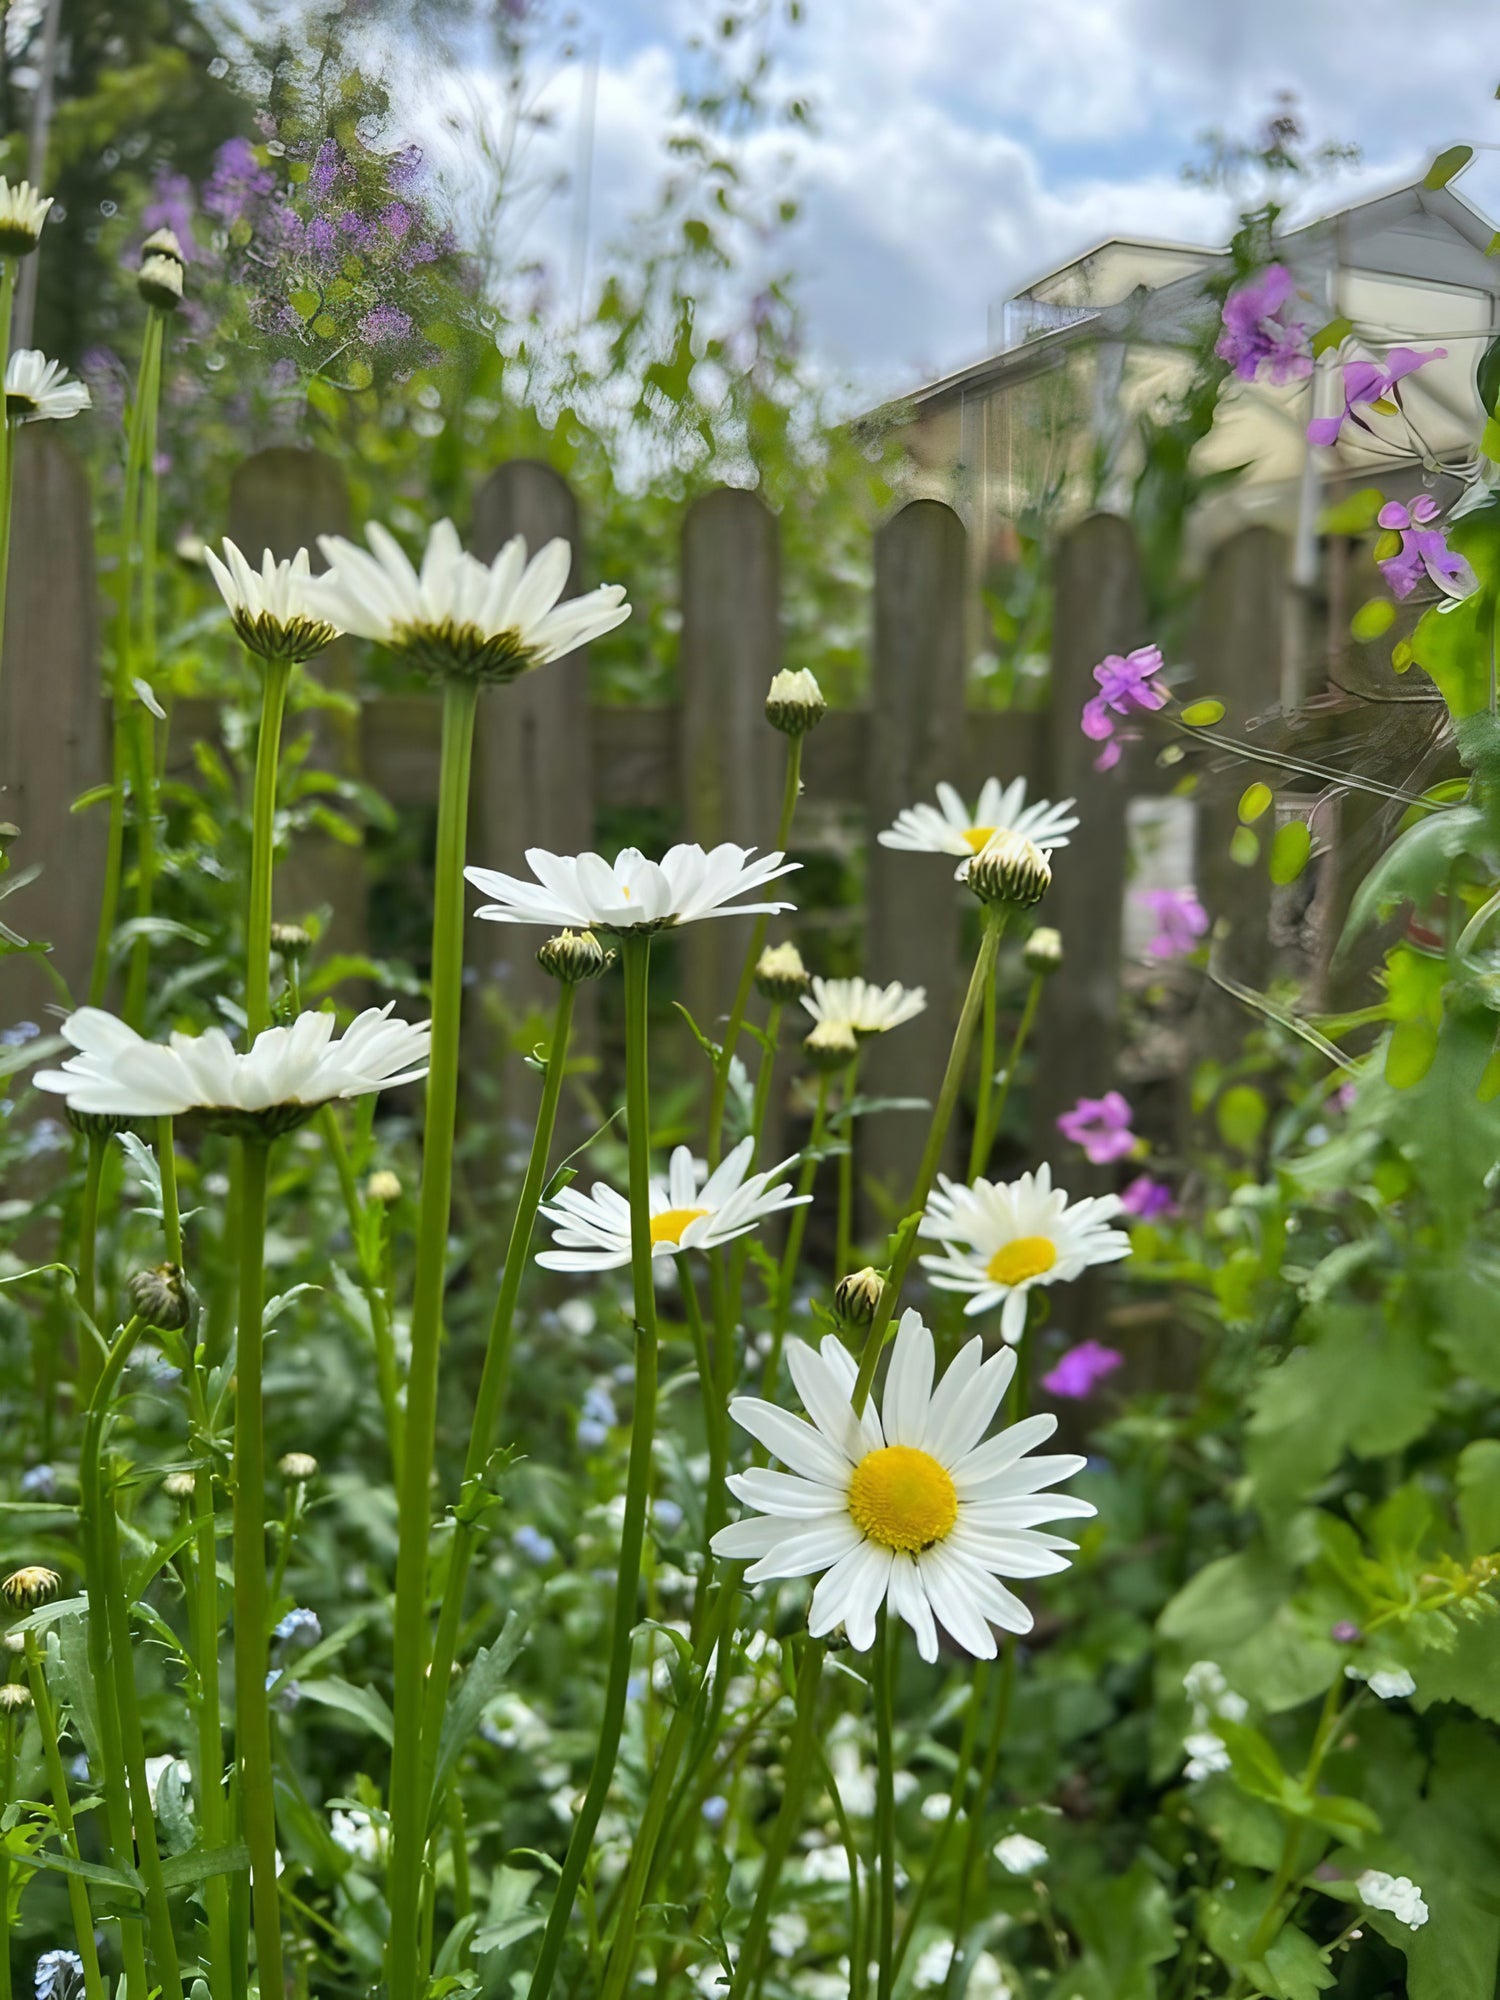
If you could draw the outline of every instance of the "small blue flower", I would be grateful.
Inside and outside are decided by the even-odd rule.
[[[35,1971],[35,2000],[71,2000],[83,1990],[83,1966],[81,1958],[72,1951],[59,1949],[46,1952],[38,1959]]]
[[[583,1418],[613,1428],[618,1422],[616,1407],[608,1389],[595,1383],[585,1392],[582,1408]]]
[[[683,1523],[684,1516],[682,1507],[669,1498],[659,1498],[653,1504],[653,1514],[657,1525],[668,1534],[675,1532]]]
[[[634,1673],[628,1677],[626,1687],[627,1699],[631,1701],[639,1701],[645,1693],[646,1685],[646,1678],[644,1674]]]
[[[29,1020],[23,1020],[0,1032],[0,1047],[20,1047],[42,1034],[39,1025]]]
[[[49,1464],[43,1463],[27,1469],[20,1479],[21,1495],[49,1500],[55,1495],[57,1484],[55,1469]]]
[[[713,1828],[717,1828],[723,1824],[728,1812],[728,1800],[720,1795],[711,1795],[704,1800],[701,1810],[703,1819]]]
[[[301,1698],[300,1684],[293,1679],[284,1678],[281,1670],[274,1668],[266,1676],[266,1688],[271,1697],[272,1703],[280,1712],[289,1713],[295,1709]]]
[[[557,1546],[551,1538],[530,1524],[522,1524],[512,1534],[512,1544],[517,1551],[528,1560],[538,1565],[546,1565],[557,1557]]]
[[[587,1449],[595,1449],[605,1444],[609,1435],[609,1427],[602,1423],[586,1419],[578,1424],[576,1436],[579,1444]]]
[[[281,1646],[283,1659],[295,1651],[301,1651],[317,1643],[322,1637],[321,1623],[316,1613],[309,1609],[298,1607],[288,1612],[273,1628],[273,1637]]]
[[[49,1118],[41,1118],[31,1127],[26,1139],[24,1149],[27,1158],[34,1158],[64,1149],[68,1144],[68,1136],[65,1128],[59,1121]]]

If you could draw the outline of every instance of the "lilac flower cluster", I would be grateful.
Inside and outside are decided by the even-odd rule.
[[[1229,292],[1222,311],[1222,329],[1215,347],[1216,354],[1231,365],[1237,378],[1251,382],[1264,374],[1276,385],[1310,376],[1314,363],[1307,325],[1290,314],[1296,283],[1291,273],[1281,264],[1272,264],[1253,280]]]
[[[1379,511],[1376,522],[1387,533],[1377,548],[1376,563],[1397,599],[1408,598],[1425,579],[1437,587],[1444,595],[1457,599],[1468,595],[1478,586],[1476,577],[1466,559],[1448,547],[1444,530],[1433,525],[1440,511],[1434,498],[1424,493],[1408,507],[1397,501],[1387,502]]]
[[[1080,721],[1084,735],[1105,745],[1095,763],[1096,770],[1107,770],[1120,760],[1122,743],[1133,738],[1134,731],[1121,729],[1116,717],[1158,710],[1168,701],[1168,693],[1156,678],[1164,669],[1160,648],[1152,645],[1136,649],[1124,656],[1108,655],[1092,672],[1100,693],[1085,703]]]
[[[1357,411],[1372,407],[1377,413],[1389,414],[1400,409],[1400,382],[1432,361],[1446,357],[1446,348],[1424,351],[1398,345],[1388,350],[1384,364],[1368,360],[1352,360],[1341,363],[1343,409],[1334,416],[1313,419],[1308,426],[1307,437],[1312,444],[1326,448],[1337,443],[1346,421],[1374,436],[1374,428]]]
[[[1146,950],[1153,958],[1166,959],[1185,955],[1193,950],[1209,928],[1209,919],[1195,892],[1189,888],[1164,888],[1137,892],[1134,899],[1151,911],[1157,928],[1147,943]]]

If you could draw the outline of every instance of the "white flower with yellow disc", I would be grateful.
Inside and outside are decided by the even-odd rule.
[[[769,1216],[811,1199],[775,1182],[795,1163],[795,1156],[767,1170],[746,1176],[755,1142],[747,1136],[700,1185],[701,1168],[685,1145],[673,1150],[666,1180],[652,1178],[649,1193],[652,1257],[670,1256],[689,1250],[706,1251],[754,1229]],[[540,1211],[553,1228],[555,1248],[539,1253],[536,1262],[545,1268],[572,1273],[603,1271],[624,1266],[630,1259],[630,1209],[626,1197],[606,1183],[596,1182],[590,1195],[566,1187]]]
[[[926,1007],[925,988],[906,989],[898,980],[882,987],[859,977],[827,980],[813,977],[810,993],[803,996],[801,1004],[817,1023],[848,1027],[859,1038],[885,1033],[919,1015]]]
[[[1006,784],[993,777],[985,781],[972,812],[955,788],[943,782],[937,785],[938,806],[924,803],[901,810],[892,827],[878,834],[879,844],[892,850],[949,854],[967,862],[999,832],[1017,833],[1045,851],[1065,846],[1080,820],[1072,810],[1075,800],[1026,802],[1027,784],[1024,776]]]
[[[1070,1205],[1065,1191],[1052,1187],[1050,1166],[1045,1164],[1008,1184],[979,1179],[967,1187],[942,1176],[928,1203],[918,1234],[942,1242],[943,1255],[924,1256],[920,1262],[937,1288],[970,1294],[964,1310],[970,1316],[1002,1307],[1002,1338],[1014,1345],[1024,1332],[1030,1288],[1071,1281],[1089,1266],[1118,1260],[1131,1252],[1130,1236],[1109,1225],[1122,1208],[1116,1196],[1086,1198]]]
[[[726,842],[707,850],[692,842],[672,846],[657,864],[635,848],[624,848],[611,863],[595,852],[563,857],[534,847],[525,851],[534,882],[474,865],[465,869],[466,881],[493,900],[475,910],[476,917],[491,921],[611,931],[648,931],[732,915],[781,913],[794,905],[760,899],[765,884],[801,867],[777,850],[756,857],[754,850]]]
[[[818,1352],[794,1339],[786,1345],[790,1371],[811,1423],[757,1398],[735,1398],[729,1414],[791,1470],[749,1468],[726,1482],[737,1499],[759,1511],[717,1532],[713,1552],[729,1560],[750,1561],[746,1582],[817,1575],[808,1628],[816,1638],[843,1627],[854,1650],[870,1649],[881,1604],[912,1627],[922,1658],[937,1659],[939,1626],[975,1658],[996,1657],[995,1627],[1023,1635],[1033,1627],[1032,1612],[999,1578],[1030,1578],[1064,1571],[1076,1544],[1040,1529],[1046,1521],[1093,1516],[1096,1508],[1082,1498],[1043,1490],[1079,1472],[1086,1461],[1075,1455],[1028,1456],[1056,1430],[1055,1416],[1036,1415],[984,1439],[1015,1370],[1016,1356],[1007,1348],[984,1360],[982,1339],[969,1340],[936,1385],[933,1337],[916,1310],[905,1311],[894,1343],[879,1411],[873,1398],[854,1416],[855,1360],[836,1336],[826,1336]]]

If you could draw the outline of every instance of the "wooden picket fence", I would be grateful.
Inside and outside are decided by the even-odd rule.
[[[806,745],[806,796],[861,822],[868,838],[863,961],[870,977],[926,986],[929,1011],[868,1051],[866,1085],[882,1095],[932,1098],[939,1082],[965,975],[959,948],[965,900],[941,858],[888,852],[873,835],[945,778],[971,796],[987,775],[1025,775],[1034,794],[1078,797],[1083,823],[1058,867],[1044,914],[1064,935],[1069,969],[1051,985],[1039,1025],[1031,1117],[1043,1146],[1059,1110],[1115,1078],[1130,797],[1170,790],[1180,775],[1135,752],[1110,778],[1098,777],[1078,719],[1098,659],[1147,641],[1138,563],[1128,524],[1096,514],[1066,534],[1059,548],[1049,707],[1037,714],[969,709],[966,529],[949,506],[920,499],[901,507],[876,532],[868,707],[831,713]],[[484,865],[518,871],[527,845],[572,852],[592,844],[601,808],[675,807],[684,839],[766,844],[774,828],[783,743],[763,722],[763,696],[780,659],[779,523],[754,492],[721,488],[693,501],[682,518],[680,695],[669,708],[591,704],[588,659],[580,653],[481,702],[469,850]],[[51,974],[14,959],[1,973],[0,1017],[9,1022],[85,985],[101,872],[103,812],[71,813],[72,800],[109,775],[89,491],[67,448],[40,425],[22,433],[0,711],[0,815],[22,828],[14,858],[43,868],[5,907],[12,926],[52,940]],[[1197,656],[1201,683],[1248,711],[1276,702],[1280,686],[1286,552],[1275,533],[1253,527],[1219,548],[1204,584]],[[286,554],[350,523],[341,470],[316,453],[277,448],[246,461],[233,479],[226,528],[244,548]],[[321,724],[320,757],[371,782],[399,811],[432,805],[438,762],[437,696],[421,692],[363,696],[353,725]],[[1224,859],[1243,772],[1201,792],[1198,885],[1212,915],[1229,920],[1223,948],[1236,978],[1262,984],[1270,956],[1266,876]],[[544,463],[500,464],[473,494],[472,543],[486,557],[516,532],[533,544],[560,533],[574,546],[573,590],[593,584],[577,503],[564,480]],[[279,916],[331,902],[344,946],[362,940],[364,858],[330,843],[297,857],[278,877]],[[684,1001],[709,1031],[727,1006],[745,937],[741,923],[696,925],[680,937]],[[469,954],[482,979],[501,978],[510,1008],[547,1000],[528,931],[475,924]],[[875,1119],[862,1143],[861,1172],[897,1185],[921,1140],[920,1119]],[[218,727],[208,704],[182,702],[172,717],[169,760],[185,768],[194,736]],[[354,657],[343,645],[312,670],[354,688]],[[815,913],[773,931],[803,935],[816,965]]]

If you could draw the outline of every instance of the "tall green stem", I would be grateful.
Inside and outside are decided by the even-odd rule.
[[[959,1879],[954,1927],[954,1945],[945,1992],[954,1997],[962,1990],[961,1971],[970,1895],[983,1844],[985,1811],[994,1783],[1009,1713],[1015,1673],[1016,1649],[1013,1638],[1004,1648],[994,1711],[968,1827]],[[981,1667],[982,1685],[976,1685],[975,1700],[982,1699],[982,1686],[986,1688],[995,1671],[987,1661]]]
[[[722,1371],[715,1367],[689,1257],[681,1254],[675,1259],[699,1380],[709,1464],[704,1510],[703,1564],[694,1609],[694,1628],[700,1627],[707,1607],[707,1586],[712,1557],[711,1546],[723,1509],[714,1502],[725,1490],[729,1448],[727,1404],[722,1385]],[[731,1334],[722,1317],[716,1325],[715,1340],[721,1352]]]
[[[10,1892],[10,1851],[7,1844],[0,1847],[0,1911],[6,1916],[5,1935],[0,1953],[0,2000],[13,2000],[13,1984],[11,1960],[9,1916]],[[0,1719],[0,1812],[7,1811],[11,1804],[14,1787],[15,1745],[17,1718],[8,1710]]]
[[[790,1210],[787,1238],[778,1275],[771,1341],[764,1368],[761,1392],[763,1399],[774,1399],[794,1287],[810,1204],[804,1200]],[[826,1071],[819,1075],[813,1118],[796,1186],[798,1196],[810,1196],[816,1179],[820,1150],[826,1130],[827,1108],[831,1079]]]
[[[802,1805],[809,1774],[815,1763],[817,1696],[826,1647],[822,1640],[804,1639],[797,1677],[793,1730],[785,1761],[781,1804],[766,1848],[756,1894],[742,1944],[728,2000],[743,2000],[760,1989],[761,1971],[776,1889],[793,1841],[801,1823]]]
[[[110,1616],[109,1566],[106,1549],[106,1506],[102,1470],[102,1442],[113,1390],[146,1324],[138,1315],[128,1322],[109,1350],[89,1404],[80,1452],[79,1475],[80,1495],[79,1522],[88,1602],[87,1653],[96,1695],[102,1769],[111,1774],[128,1773],[122,1726],[121,1680],[134,1671],[128,1639],[122,1656],[115,1637],[116,1621]],[[131,1796],[117,1778],[103,1787],[108,1858],[118,1866],[131,1866],[134,1858]],[[131,1917],[120,1922],[120,1939],[128,2000],[147,2000],[148,1987],[143,1930]],[[139,1861],[143,1877],[147,1869],[144,1846]]]
[[[245,1003],[248,1036],[252,1039],[271,1023],[269,1001],[274,850],[274,824],[282,722],[292,666],[289,661],[270,659],[263,662],[261,714],[255,765],[252,820],[252,842],[246,938]]]
[[[888,1610],[881,1611],[874,1647],[873,1674],[876,1733],[876,1801],[875,1820],[876,1868],[876,1951],[878,2000],[890,2000],[894,1977],[895,1841],[893,1733],[893,1648],[895,1639]]]
[[[77,1333],[76,1404],[80,1411],[86,1410],[98,1380],[101,1358],[97,1333],[97,1244],[102,1176],[109,1143],[105,1137],[91,1132],[88,1137],[84,1187],[79,1222],[78,1267],[78,1300],[85,1318]]]
[[[244,1139],[240,1145],[240,1193],[241,1215],[234,1438],[234,1641],[236,1740],[242,1817],[250,1861],[252,1911],[261,1994],[279,1997],[284,1985],[278,1884],[271,1730],[266,1685],[269,1655],[269,1598],[266,1567],[265,1474],[263,1387],[264,1234],[266,1222],[269,1146],[263,1139]]]
[[[838,1161],[837,1223],[834,1274],[836,1280],[843,1277],[849,1269],[852,1238],[854,1179],[854,1120],[850,1114],[857,1092],[858,1060],[857,1054],[844,1071],[841,1094],[844,1119],[844,1146]]]
[[[743,1027],[753,987],[756,966],[764,948],[770,919],[769,911],[756,919],[714,1070],[708,1121],[707,1157],[711,1167],[717,1165],[722,1155],[723,1120],[734,1051]],[[788,843],[800,790],[800,776],[803,738],[789,737],[784,787],[775,846],[784,853]],[[769,898],[772,889],[768,883],[763,894]]]
[[[3,455],[0,459],[0,659],[3,659],[3,646],[13,503],[13,495],[16,449],[16,426],[7,419],[0,417],[0,429],[5,433]],[[5,364],[0,360],[0,370]]]
[[[575,992],[570,983],[559,989],[542,1093],[525,1177],[517,1200],[500,1285],[492,1317],[463,1473],[465,1487],[481,1479],[493,1445],[495,1429],[508,1381],[517,1301],[528,1262],[536,1216],[546,1184],[548,1163],[566,1067]],[[455,1522],[427,1689],[423,1726],[424,1757],[429,1774],[435,1761],[462,1615],[466,1583],[476,1540],[478,1521],[462,1508]]]
[[[390,1927],[387,1963],[388,2000],[417,2000],[424,1984],[420,1923],[421,1891],[430,1803],[424,1793],[423,1705],[429,1650],[427,1594],[432,1479],[458,1082],[463,966],[464,868],[477,684],[448,680],[444,690],[431,967],[432,1026],[411,1326],[411,1351],[398,1497],[398,1551],[395,1598],[394,1737],[390,1785],[391,1849],[389,1873]]]
[[[25,1655],[45,1767],[63,1851],[77,1860],[80,1856],[67,1779],[60,1751],[56,1714],[50,1698],[39,1639],[34,1628],[24,1633]],[[68,1875],[68,1895],[78,1953],[82,1961],[86,2000],[106,2000],[94,1935],[94,1924],[86,1882],[77,1876]]]
[[[989,1156],[991,1120],[990,1104],[995,1080],[997,1000],[995,980],[992,976],[983,996],[979,1075],[974,1124],[967,1177],[971,1183],[982,1175]]]
[[[964,1804],[977,1744],[988,1662],[982,1662],[972,1684],[950,1789],[949,1803],[920,1880],[910,1901],[893,1956],[892,1979],[897,1979],[917,1928],[923,1908],[943,1862],[955,1823]]]
[[[623,1727],[650,1481],[656,1405],[658,1360],[649,1200],[650,1138],[647,1046],[650,934],[622,932],[626,1044],[626,1106],[635,1340],[634,1409],[607,1684],[595,1758],[585,1797],[568,1846],[529,1991],[529,2000],[545,2000],[551,1990],[578,1888],[612,1779]]]
[[[851,1404],[856,1414],[864,1411],[880,1355],[917,1242],[917,1228],[937,1172],[960,1091],[974,1031],[982,1009],[984,992],[993,983],[995,963],[1004,920],[1002,911],[987,906],[980,946],[955,1032],[933,1119],[899,1235],[899,1243],[862,1356]]]
[[[4,495],[4,539],[0,551],[0,657],[2,657],[6,602],[4,583],[8,562],[10,515],[15,439],[13,427],[5,420],[0,420],[0,482]],[[10,335],[15,281],[15,259],[0,257],[0,395],[8,368]]]
[[[318,1117],[339,1181],[352,1241],[357,1253],[361,1282],[370,1314],[377,1377],[394,1479],[399,1488],[401,1448],[399,1374],[390,1304],[382,1270],[370,1265],[365,1249],[364,1214],[353,1166],[334,1105],[328,1104]],[[387,1233],[382,1225],[382,1244]]]
[[[1019,1067],[1020,1059],[1036,1016],[1045,975],[1035,975],[1031,982],[1016,1033],[1011,1045],[993,1111],[986,1123],[984,1148],[977,1169],[971,1172],[971,1180],[987,1170],[990,1150],[1002,1128],[1011,1089]]]
[[[219,1609],[215,1506],[212,1465],[205,1461],[195,1472],[193,1503],[195,1563],[193,1617],[198,1693],[197,1721],[199,1810],[204,1846],[211,1851],[228,1843],[229,1823],[224,1786],[224,1757],[220,1714]],[[229,1885],[223,1874],[206,1878],[202,1888],[208,1919],[209,1953],[208,1980],[212,2000],[232,2000]]]
[[[153,309],[149,328],[157,335],[152,345],[152,372],[149,386],[143,379],[141,400],[142,434],[139,475],[141,492],[139,563],[141,590],[139,656],[148,676],[156,666],[156,568],[159,488],[156,461],[159,402],[166,315]],[[138,844],[135,915],[144,922],[152,913],[156,867],[157,760],[154,716],[142,701],[132,706],[135,743],[134,754],[138,800]],[[143,1017],[150,950],[149,932],[143,928],[133,939],[124,1018],[138,1026]]]

